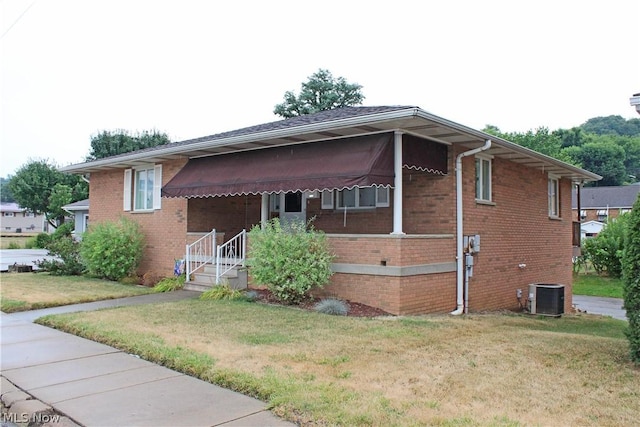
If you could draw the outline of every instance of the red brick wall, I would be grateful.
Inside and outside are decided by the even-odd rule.
[[[138,270],[139,275],[150,271],[162,276],[171,276],[175,259],[184,257],[186,241],[187,221],[187,206],[186,199],[174,198],[162,198],[162,209],[144,213],[128,212],[123,211],[124,170],[117,170],[104,172],[92,172],[90,179],[90,212],[91,224],[107,221],[115,221],[123,216],[139,223],[144,234],[146,244],[142,262]],[[164,186],[181,168],[186,161],[174,161],[163,164],[162,178]]]
[[[470,310],[517,309],[516,289],[522,289],[526,298],[529,283],[556,283],[565,285],[565,312],[571,309],[572,261],[572,248],[571,182],[564,179],[560,181],[560,219],[550,219],[548,215],[547,194],[548,173],[497,158],[493,159],[493,205],[475,203],[474,180],[474,158],[465,158],[464,163],[464,234],[480,234],[481,250],[475,257],[474,275],[470,280]],[[525,268],[519,268],[519,264],[526,264]]]
[[[261,200],[261,195],[252,195],[248,196],[237,196],[188,199],[188,232],[197,232],[210,231],[215,228],[216,231],[223,232],[229,238],[233,237],[243,229],[250,230],[253,225],[260,223]]]

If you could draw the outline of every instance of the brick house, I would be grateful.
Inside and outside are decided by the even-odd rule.
[[[219,241],[226,241],[241,231],[272,217],[314,219],[315,228],[325,231],[336,256],[332,281],[322,292],[384,309],[392,314],[409,314],[507,309],[519,308],[516,291],[536,282],[565,284],[565,310],[571,308],[572,250],[571,190],[574,183],[599,180],[599,176],[503,140],[434,115],[413,106],[350,107],[293,118],[65,167],[63,171],[90,175],[90,212],[92,224],[126,216],[140,223],[148,241],[140,271],[171,275],[174,259],[184,257],[186,245],[215,228]],[[466,282],[467,261],[473,261],[472,276]]]
[[[610,219],[614,219],[623,213],[630,212],[640,192],[640,183],[636,183],[631,185],[621,186],[589,187],[580,188],[580,207],[578,207],[577,190],[574,189],[572,193],[572,215],[574,221],[586,222],[591,221],[605,222]]]

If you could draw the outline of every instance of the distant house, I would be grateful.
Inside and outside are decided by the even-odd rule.
[[[22,233],[26,232],[33,233],[37,233],[45,231],[45,223],[46,221],[44,215],[40,214],[37,215],[31,212],[15,203],[2,203],[0,206],[0,230],[4,233]]]
[[[605,222],[631,210],[640,193],[640,182],[632,185],[622,186],[596,187],[585,187],[581,189],[580,212],[578,210],[577,191],[573,189],[572,200],[573,219],[576,221],[586,222],[590,221]]]
[[[87,230],[89,218],[89,199],[85,199],[64,206],[62,208],[74,216],[74,221],[75,225],[73,235],[79,238]]]
[[[581,239],[595,237],[602,231],[606,224],[602,222],[592,220],[581,224]]]
[[[571,190],[576,183],[598,181],[600,176],[491,135],[442,118],[413,106],[346,107],[127,153],[62,168],[63,172],[90,175],[91,221],[95,224],[126,217],[140,224],[147,241],[139,274],[152,271],[171,276],[177,258],[212,262],[202,269],[213,268],[229,259],[229,252],[243,255],[245,245],[235,251],[213,251],[246,237],[243,230],[275,218],[313,220],[316,228],[325,232],[334,256],[332,280],[323,293],[381,308],[393,314],[408,314],[519,309],[518,296],[533,283],[564,283],[564,308],[571,309],[572,262],[574,229],[571,207]],[[195,285],[205,273],[194,273],[188,285]],[[187,272],[200,267],[187,261]]]

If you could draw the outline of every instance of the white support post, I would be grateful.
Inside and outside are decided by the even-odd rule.
[[[396,131],[394,134],[394,186],[393,209],[393,230],[391,234],[396,235],[404,235],[403,228],[403,204],[402,200],[403,196],[402,175],[402,167],[403,161],[402,154],[402,132]]]
[[[261,203],[261,228],[264,229],[268,221],[269,207],[269,194],[267,193],[262,193],[261,198],[262,196]]]

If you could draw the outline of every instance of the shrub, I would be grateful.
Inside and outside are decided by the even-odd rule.
[[[329,280],[332,273],[330,267],[333,256],[329,251],[326,236],[321,232],[316,230],[309,224],[299,221],[294,221],[283,227],[277,217],[266,223],[264,229],[259,226],[254,226],[250,232],[250,242],[248,256],[248,263],[254,281],[259,284],[266,285],[275,297],[282,302],[292,304],[300,302],[311,288],[324,286]]]
[[[43,249],[47,247],[47,246],[51,240],[51,236],[47,233],[39,233],[35,238],[35,248],[41,248]]]
[[[81,249],[81,255],[89,274],[98,277],[116,281],[132,274],[138,267],[141,259],[144,246],[144,238],[137,223],[122,217],[118,222],[105,222],[92,225],[90,229],[83,237]]]
[[[328,299],[324,299],[320,301],[314,305],[314,310],[320,313],[332,315],[338,315],[345,316],[348,311],[348,306],[346,302],[336,299],[330,298]]]
[[[183,287],[186,279],[186,275],[179,275],[181,276],[168,277],[161,280],[153,288],[155,292],[169,292],[184,288]]]
[[[623,286],[624,306],[629,323],[626,333],[630,346],[631,358],[635,363],[640,364],[640,197],[639,195],[628,218],[623,259]]]
[[[10,241],[12,242],[9,242],[7,249],[21,249],[20,244],[14,241]]]
[[[204,300],[246,300],[245,294],[240,290],[232,289],[227,283],[214,286],[210,289],[202,293],[199,299]]]
[[[65,223],[58,227],[52,235],[47,235],[47,239],[42,238],[40,242],[48,241],[44,247],[48,250],[48,254],[56,257],[56,259],[50,260],[40,260],[36,262],[40,270],[47,271],[54,275],[78,275],[82,274],[84,270],[84,266],[80,257],[80,244],[72,237],[73,224]],[[39,234],[36,239],[40,236]]]
[[[584,250],[585,256],[591,263],[595,271],[599,274],[606,273],[611,277],[619,278],[622,273],[622,258],[624,246],[624,237],[626,233],[627,214],[624,214],[614,220],[610,221],[598,236],[593,238],[587,239],[584,244]]]

